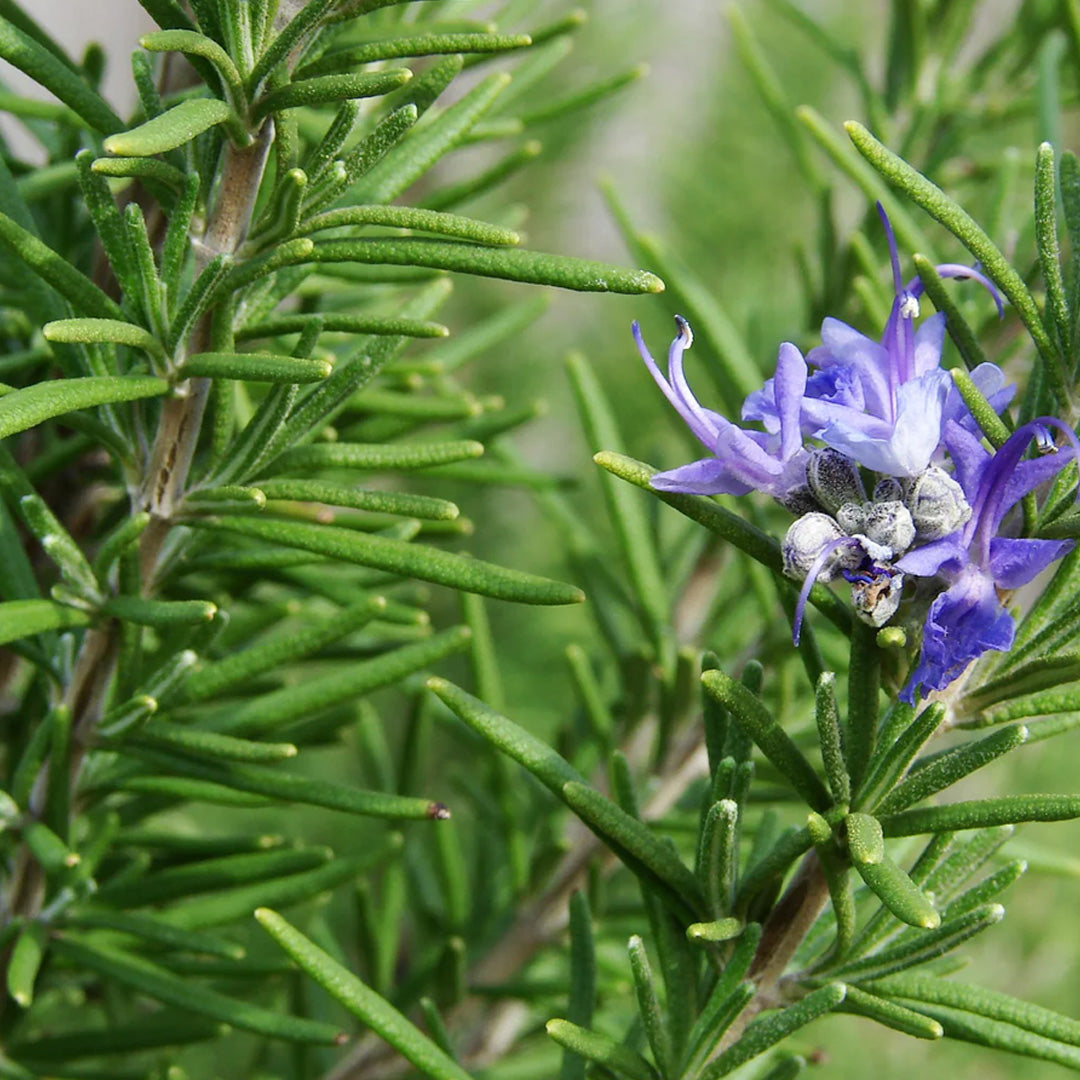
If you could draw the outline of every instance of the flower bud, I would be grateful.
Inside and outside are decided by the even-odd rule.
[[[881,478],[875,486],[872,497],[874,502],[885,502],[903,500],[904,496],[903,486],[896,477],[887,476]]]
[[[885,501],[865,504],[865,522],[862,531],[868,538],[878,544],[891,549],[894,559],[909,548],[914,541],[916,532],[911,513],[901,501]]]
[[[852,459],[830,447],[813,450],[807,463],[807,480],[811,490],[822,507],[834,514],[845,503],[861,503],[867,499],[857,465]]]
[[[818,504],[808,485],[804,484],[786,491],[781,495],[775,496],[776,501],[793,515],[798,516],[818,510]]]
[[[931,466],[910,482],[905,502],[910,512],[918,539],[927,541],[940,539],[954,532],[970,519],[972,510],[959,483],[938,466]]]
[[[902,596],[904,575],[897,571],[873,566],[868,572],[857,574],[852,582],[852,602],[858,616],[863,621],[874,627],[880,627],[886,624],[898,609]]]
[[[836,514],[836,521],[847,535],[854,535],[864,532],[866,521],[868,504],[850,502],[840,507]]]
[[[804,515],[792,523],[785,536],[782,546],[784,573],[797,580],[805,579],[816,561],[829,544],[849,539],[834,519],[828,515],[820,512],[812,512]],[[864,560],[864,553],[856,541],[837,545],[827,558],[817,576],[824,581],[830,580],[842,569],[854,569]]]

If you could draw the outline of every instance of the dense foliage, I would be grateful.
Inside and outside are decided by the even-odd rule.
[[[951,787],[1023,746],[1068,733],[1079,722],[1076,407],[1080,369],[1080,162],[1059,144],[1080,47],[1080,6],[1029,4],[986,40],[977,2],[893,3],[883,75],[788,0],[769,7],[857,88],[862,118],[843,135],[810,108],[795,110],[748,20],[732,11],[738,53],[786,145],[775,150],[816,203],[820,240],[798,251],[809,320],[769,380],[723,300],[605,193],[638,270],[528,249],[502,190],[539,156],[538,125],[568,141],[588,111],[644,73],[638,65],[561,83],[584,13],[530,0],[141,0],[158,25],[131,59],[139,107],[125,120],[100,96],[101,51],[72,60],[15,0],[0,0],[0,56],[48,90],[48,101],[0,94],[45,161],[0,143],[0,693],[2,754],[0,1076],[234,1076],[343,1079],[402,1075],[710,1080],[733,1074],[781,1080],[808,1068],[804,1026],[830,1011],[852,1013],[922,1040],[956,1039],[1080,1069],[1080,1021],[954,976],[966,941],[1001,922],[1000,896],[1027,868],[1007,847],[1016,824],[1080,817],[1080,796]],[[646,325],[661,305],[678,318],[667,373],[652,373],[708,454],[691,467],[674,455],[661,470],[625,455],[614,386],[581,354],[567,363],[579,418],[598,465],[602,514],[516,449],[513,435],[539,411],[518,398],[470,392],[461,369],[500,346],[512,362],[544,305],[526,285],[638,295]],[[516,622],[513,642],[491,627],[489,599],[519,605],[586,605],[595,631],[567,649],[564,673],[537,670],[549,612]],[[987,136],[990,119],[1038,126],[1033,213],[1010,223],[1019,160]],[[461,274],[521,283],[458,333],[436,320]],[[562,546],[544,556],[566,582],[538,575],[517,523],[497,507],[527,491]],[[818,150],[860,187],[863,216],[852,228]],[[526,724],[503,687],[509,653],[535,688]],[[615,342],[620,380],[646,379],[628,330]],[[477,536],[457,505],[495,489]],[[485,518],[513,541],[494,558]],[[1013,594],[1054,564],[1046,585]]]

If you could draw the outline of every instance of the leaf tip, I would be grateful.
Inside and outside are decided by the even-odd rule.
[[[428,805],[427,813],[428,819],[441,821],[450,819],[452,815],[450,809],[444,803],[438,802],[433,802]]]

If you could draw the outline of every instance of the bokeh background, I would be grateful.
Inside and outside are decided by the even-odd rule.
[[[711,0],[592,0],[584,4],[590,18],[565,69],[567,86],[580,85],[643,62],[650,72],[570,124],[552,123],[539,131],[544,150],[533,167],[468,212],[483,217],[488,206],[522,224],[531,247],[621,262],[629,260],[599,187],[609,180],[639,227],[655,234],[712,289],[766,372],[780,341],[812,342],[815,329],[797,268],[796,249],[813,241],[816,205],[733,47],[726,7]],[[659,301],[560,293],[533,327],[473,366],[468,376],[472,389],[520,403],[543,398],[548,411],[518,437],[517,444],[530,463],[565,477],[579,513],[599,523],[604,516],[590,455],[575,418],[563,362],[569,350],[580,350],[595,364],[617,408],[627,452],[667,468],[687,459],[688,441],[637,359],[630,336],[629,321],[639,317],[658,351],[670,337],[670,323]],[[1006,924],[970,947],[970,978],[1076,1016],[1080,1014],[1080,854],[1074,874],[1041,871],[1041,846],[1070,856],[1080,840],[1077,825],[1026,828],[1009,850],[1030,853],[1033,868],[1006,898]],[[921,1044],[849,1016],[819,1022],[791,1047],[823,1054],[820,1075],[850,1080],[948,1076],[958,1080],[1022,1077],[1040,1080],[1064,1074],[1057,1066],[1009,1058],[965,1045]],[[540,732],[551,729],[571,705],[562,652],[570,641],[588,644],[594,633],[587,612],[491,606],[511,714]],[[527,493],[471,487],[455,494],[478,528],[469,548],[503,563],[566,577],[558,528]],[[848,118],[865,119],[850,81],[767,3],[745,0],[738,5],[779,73],[790,101],[809,103],[835,127]],[[74,53],[89,39],[105,43],[112,56],[104,91],[123,112],[130,104],[127,56],[148,20],[135,0],[35,0],[32,12]],[[976,791],[1072,791],[1078,786],[1074,735],[1059,743],[1039,743],[978,775]],[[889,5],[875,0],[859,3],[797,0],[797,5],[863,58],[872,79],[882,77]],[[1023,222],[1030,199],[1030,164],[1041,132],[1032,112],[972,135],[972,154],[994,155],[1015,146],[1020,164],[1016,189],[1001,220]],[[455,331],[521,294],[511,285],[464,282],[447,319]],[[1020,0],[975,3],[971,48],[1012,26]],[[821,157],[841,222],[855,223],[867,212],[866,199]],[[277,822],[269,811],[252,815],[252,828],[320,836],[326,818]],[[1031,72],[1020,73],[1018,93],[1035,93]],[[539,2],[539,15],[566,10],[563,4]],[[1067,92],[1076,100],[1076,71],[1071,73]],[[5,69],[2,79],[16,85],[17,74]],[[552,1046],[550,1072],[559,1066]]]

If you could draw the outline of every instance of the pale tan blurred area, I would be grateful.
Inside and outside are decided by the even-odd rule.
[[[73,58],[80,59],[88,42],[96,42],[103,45],[109,58],[103,85],[104,96],[122,116],[129,111],[135,99],[129,59],[140,35],[154,28],[154,24],[137,0],[30,0],[23,8],[64,47]],[[20,72],[0,61],[0,80],[6,87],[28,95],[47,98],[48,94]],[[0,124],[16,150],[33,158],[40,155],[40,148],[17,126],[4,117]]]

